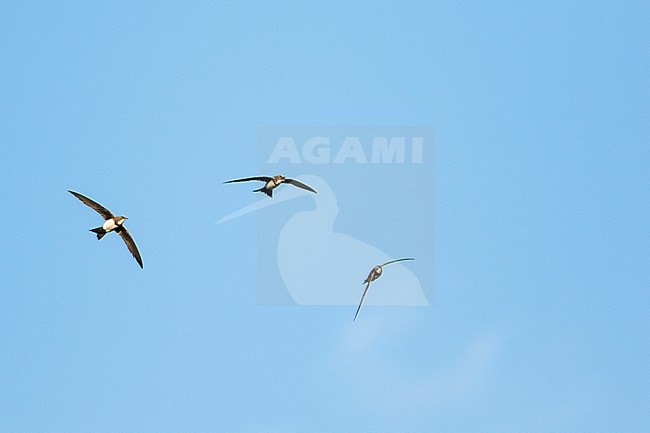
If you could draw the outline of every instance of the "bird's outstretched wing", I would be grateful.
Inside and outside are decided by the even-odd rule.
[[[364,299],[367,291],[370,285],[370,281],[369,280],[366,284],[366,286],[363,293],[358,307],[355,314],[353,321],[355,321],[360,309]]]
[[[303,183],[295,179],[292,179],[286,178],[284,183],[287,183],[303,189],[314,193],[317,193],[314,189]]]
[[[250,181],[254,181],[252,180],[259,181],[267,182],[271,180],[272,180],[272,178],[267,176],[259,176],[257,177],[252,177],[237,179],[224,182],[225,183],[243,182]]]
[[[133,239],[128,231],[124,226],[121,226],[116,230],[120,236],[124,241],[127,247],[132,254],[136,261],[137,261],[141,268],[143,268],[143,264],[142,259],[135,243]]]
[[[402,258],[400,259],[392,260],[381,265],[378,265],[382,267],[383,267],[389,264],[397,262],[411,260],[416,260],[413,258]]]
[[[113,218],[114,215],[107,209],[101,205],[85,196],[76,192],[70,190],[68,191],[82,202],[97,212],[106,220]]]

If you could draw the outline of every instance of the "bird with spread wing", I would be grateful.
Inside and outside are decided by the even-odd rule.
[[[375,266],[371,271],[368,276],[363,283],[366,285],[363,292],[360,302],[355,314],[353,321],[355,320],[358,314],[366,294],[371,282],[375,281],[377,279],[382,275],[383,271],[383,267],[393,263],[402,261],[415,260],[414,258],[403,258],[399,259],[393,260],[387,262],[380,265]]]
[[[118,233],[125,243],[127,247],[141,268],[143,268],[143,264],[142,259],[135,243],[129,232],[123,224],[128,217],[122,216],[114,216],[111,211],[96,202],[85,196],[76,192],[70,190],[68,191],[82,202],[101,215],[105,220],[102,226],[89,230],[97,234],[97,240],[101,240],[103,236],[112,231],[114,231]]]
[[[250,177],[246,178],[231,180],[223,183],[231,183],[253,181],[260,181],[265,182],[265,186],[252,192],[261,192],[272,198],[273,190],[283,183],[289,184],[314,193],[318,193],[313,188],[295,179],[286,178],[284,175],[278,175],[273,177],[265,176]]]

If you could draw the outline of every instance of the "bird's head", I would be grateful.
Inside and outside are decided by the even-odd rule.
[[[121,226],[128,218],[124,216],[116,216],[114,220],[117,225]]]

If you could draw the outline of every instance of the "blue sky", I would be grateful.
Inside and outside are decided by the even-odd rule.
[[[111,2],[6,2],[0,5],[0,204],[0,291],[0,432],[363,432],[646,431],[650,426],[649,366],[650,206],[648,5],[641,2],[409,2],[248,2]],[[355,306],[259,305],[260,218],[290,218],[290,209],[309,209],[306,199],[288,201],[225,224],[215,221],[264,197],[250,193],[254,184],[222,185],[224,180],[258,174],[260,160],[259,127],[426,127],[434,131],[435,161],[428,184],[405,185],[404,203],[423,194],[435,198],[433,256],[405,266],[429,287],[431,307],[366,306],[352,323]],[[128,225],[142,253],[145,268],[141,270],[114,234],[98,243],[87,230],[99,225],[98,216],[67,193],[74,189],[129,217]],[[398,235],[375,241],[388,253],[404,256],[413,245]],[[386,202],[384,219],[404,219],[402,205]],[[341,218],[374,220],[360,211],[340,206]],[[391,279],[387,273],[371,287],[378,298]],[[356,300],[369,266],[349,286]],[[365,190],[382,198],[382,187],[370,181]],[[309,175],[311,167],[300,165],[300,175]]]

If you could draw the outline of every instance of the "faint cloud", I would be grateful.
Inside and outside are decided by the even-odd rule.
[[[386,359],[385,352],[392,352],[406,332],[412,332],[407,326],[397,327],[385,320],[366,320],[358,326],[351,327],[341,338],[335,357],[331,359],[330,368],[335,369],[349,381],[352,401],[369,412],[388,413],[424,414],[436,406],[473,397],[479,393],[496,365],[503,345],[503,334],[496,331],[481,333],[463,344],[459,353],[425,368],[409,366],[409,359],[404,359],[404,364],[395,364]]]
[[[502,344],[502,336],[494,332],[492,333],[487,333],[477,336],[466,345],[464,351],[455,364],[446,383],[447,390],[450,394],[460,396],[470,394],[482,383],[483,378],[489,374],[492,368],[496,363]]]

